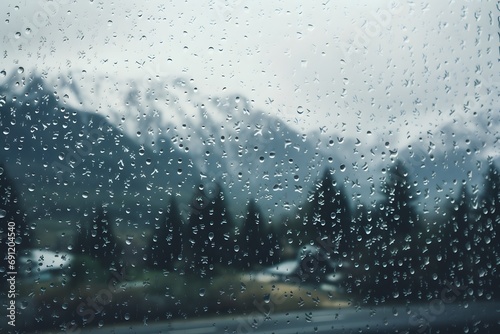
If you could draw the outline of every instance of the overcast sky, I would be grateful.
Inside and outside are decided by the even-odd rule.
[[[192,79],[204,95],[220,95],[237,92],[255,101],[255,105],[278,115],[303,131],[323,130],[327,133],[344,133],[364,137],[368,131],[383,134],[398,132],[398,138],[405,138],[436,127],[448,118],[449,110],[465,101],[474,91],[487,100],[486,85],[474,88],[472,82],[481,77],[491,82],[498,82],[498,43],[495,1],[389,1],[385,0],[255,1],[226,0],[200,1],[105,1],[26,1],[3,0],[1,5],[3,69],[7,71],[20,66],[52,74],[87,71],[87,76],[108,75],[126,80],[133,79],[139,82],[156,75],[162,78],[181,76]],[[460,117],[460,109],[453,117]]]

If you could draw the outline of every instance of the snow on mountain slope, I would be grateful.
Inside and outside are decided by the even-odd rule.
[[[223,97],[203,96],[190,80],[176,79],[171,82],[157,82],[144,89],[139,89],[133,81],[112,81],[108,78],[101,78],[96,88],[89,83],[81,84],[67,79],[58,81],[58,89],[68,97],[68,102],[87,110],[94,110],[105,115],[127,134],[154,151],[160,147],[163,142],[172,142],[179,150],[189,154],[193,162],[208,182],[222,182],[230,196],[242,203],[251,198],[257,198],[262,206],[273,214],[273,210],[282,211],[302,202],[313,182],[321,173],[328,163],[326,159],[304,134],[299,134],[279,119],[254,108],[251,101],[242,96],[230,95]],[[330,161],[337,160],[331,156]]]
[[[417,136],[408,134],[403,142],[398,130],[388,126],[382,130],[374,127],[371,134],[360,136],[356,133],[298,133],[294,127],[277,117],[278,112],[270,105],[267,111],[257,110],[249,97],[229,92],[222,96],[205,95],[193,80],[174,78],[155,79],[144,81],[127,80],[97,75],[93,76],[84,72],[51,78],[48,74],[42,74],[61,98],[60,103],[105,115],[109,121],[139,143],[155,152],[171,144],[179,151],[188,155],[206,182],[221,182],[232,198],[242,205],[250,198],[256,198],[269,215],[301,205],[315,181],[326,167],[332,169],[337,179],[354,199],[366,203],[372,203],[384,177],[384,169],[399,157],[406,162],[411,172],[410,176],[422,196],[422,207],[431,208],[447,195],[453,196],[452,192],[463,179],[473,187],[480,183],[487,158],[498,160],[499,112],[494,106],[475,105],[476,110],[469,110],[463,105],[451,106],[449,111],[435,111],[443,121],[442,125],[426,128],[421,124]],[[332,120],[325,120],[325,125],[331,125]]]

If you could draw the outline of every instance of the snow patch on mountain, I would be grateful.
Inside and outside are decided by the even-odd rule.
[[[406,162],[424,203],[432,207],[437,199],[450,196],[461,180],[467,180],[473,187],[480,183],[486,159],[499,160],[498,144],[500,117],[499,108],[484,102],[496,93],[490,90],[486,99],[478,99],[481,103],[459,103],[448,110],[436,110],[436,118],[441,120],[440,126],[422,119],[412,132],[404,134],[390,127],[376,128],[365,133],[329,132],[329,120],[325,120],[325,129],[309,133],[299,133],[293,125],[276,116],[280,113],[270,105],[268,112],[257,109],[251,99],[233,92],[220,96],[203,94],[196,82],[182,78],[154,78],[145,82],[83,72],[56,75],[16,74],[2,81],[18,94],[31,94],[22,90],[22,85],[15,85],[20,80],[34,81],[33,87],[49,87],[47,94],[53,94],[62,106],[67,105],[86,112],[104,114],[112,124],[143,145],[157,152],[167,143],[188,154],[204,179],[222,182],[232,198],[243,203],[250,198],[261,199],[261,206],[270,212],[285,210],[301,205],[315,181],[325,168],[329,168],[355,201],[370,203],[376,200],[379,187],[384,178],[384,169],[398,158]]]

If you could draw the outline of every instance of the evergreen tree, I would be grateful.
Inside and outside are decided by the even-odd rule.
[[[247,215],[240,232],[238,244],[240,248],[238,256],[238,261],[241,268],[246,270],[250,269],[256,265],[261,264],[265,250],[263,247],[263,241],[264,237],[262,231],[264,231],[264,226],[261,213],[254,200],[251,200],[248,205],[247,210]]]
[[[192,211],[189,218],[187,240],[187,250],[191,267],[199,269],[204,273],[208,270],[213,270],[215,265],[229,265],[234,259],[234,249],[231,249],[231,229],[234,225],[226,207],[224,194],[219,186],[213,197],[210,197],[201,190],[198,191],[192,202]]]
[[[250,200],[247,209],[247,215],[240,232],[238,243],[240,249],[237,255],[237,259],[241,268],[247,270],[257,265],[262,265],[267,266],[277,263],[279,256],[279,240],[271,225],[266,223],[260,210],[254,200]]]
[[[372,284],[373,296],[380,301],[391,299],[404,300],[416,299],[420,294],[416,287],[422,279],[415,274],[420,267],[422,259],[419,250],[419,230],[416,223],[417,217],[413,204],[416,198],[408,177],[408,172],[402,161],[397,160],[390,168],[382,188],[383,197],[377,216],[377,232],[373,247],[379,255],[373,259],[373,265],[369,284]]]
[[[483,273],[479,279],[486,289],[486,294],[492,293],[495,299],[500,299],[500,273],[498,268],[500,267],[500,171],[490,158],[488,162],[488,170],[485,178],[485,182],[479,203],[480,203],[481,214],[478,220],[480,224],[477,229],[477,233],[475,239],[478,242],[474,244],[474,257],[476,265],[476,271]]]
[[[499,245],[500,221],[500,171],[490,159],[489,164],[488,171],[485,178],[485,182],[483,190],[481,194],[480,203],[482,211],[481,220],[483,224],[482,229],[484,232],[481,239],[495,245]]]
[[[117,239],[106,210],[104,207],[100,207],[95,214],[91,222],[91,227],[84,226],[77,236],[76,247],[82,254],[87,255],[99,261],[104,268],[108,269],[114,267],[117,271],[121,266],[122,246]]]
[[[446,248],[443,253],[446,255],[446,259],[461,267],[465,264],[461,263],[470,255],[467,249],[469,249],[474,241],[474,231],[475,227],[472,215],[473,209],[471,203],[471,199],[465,184],[462,186],[453,206],[450,216],[451,228],[447,230],[443,236],[443,238],[450,241],[450,245],[445,244]],[[470,259],[467,264],[472,264],[472,259]]]
[[[440,280],[440,284],[445,284],[442,282],[453,280],[465,284],[472,271],[473,257],[470,251],[474,236],[474,223],[472,215],[472,208],[470,195],[465,184],[463,184],[460,189],[457,196],[453,201],[448,219],[439,230],[439,235],[441,242],[436,242],[433,248],[433,252],[442,260],[436,262],[433,269],[438,273]]]
[[[408,171],[401,160],[397,160],[392,167],[389,168],[387,177],[383,186],[382,193],[384,196],[382,203],[382,208],[381,217],[387,226],[388,231],[390,236],[401,235],[406,236],[413,232],[416,222],[417,216],[413,204],[416,198],[415,193],[412,189],[408,176]]]
[[[27,217],[21,206],[16,188],[6,169],[3,164],[0,164],[0,229],[2,253],[1,254],[2,260],[8,255],[8,237],[9,233],[14,232],[8,227],[13,227],[15,232],[15,239],[22,241],[15,245],[16,256],[19,257],[26,254],[26,251],[34,247],[34,241],[30,233],[27,222]]]
[[[309,216],[308,228],[311,240],[316,240],[319,238],[328,238],[334,241],[337,248],[336,251],[341,255],[350,253],[351,241],[351,214],[349,202],[343,188],[338,186],[330,171],[326,170],[323,175],[321,180],[316,184],[314,193],[312,197]]]
[[[19,201],[19,197],[13,182],[2,163],[0,165],[0,256],[0,268],[3,268],[1,276],[2,280],[0,287],[3,291],[7,291],[7,282],[4,276],[8,271],[18,271],[21,264],[20,257],[26,254],[29,249],[33,247],[34,241],[30,235],[27,223],[27,217],[23,210]],[[18,260],[15,263],[16,269],[11,268],[8,259],[12,259],[12,256]],[[14,254],[9,257],[9,252]],[[18,239],[22,242],[17,243]]]
[[[268,224],[267,232],[263,241],[263,251],[264,249],[262,260],[262,265],[269,266],[277,264],[280,260],[281,250],[280,240],[276,232],[271,224]]]
[[[160,223],[153,232],[153,237],[147,248],[148,255],[148,263],[151,268],[158,269],[164,269],[173,270],[177,261],[182,252],[182,236],[183,236],[181,215],[175,197],[172,198],[168,208],[164,213],[160,219]]]

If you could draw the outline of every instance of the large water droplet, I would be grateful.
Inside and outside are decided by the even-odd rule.
[[[364,228],[366,234],[369,235],[371,233],[372,227],[373,226],[365,225]]]

